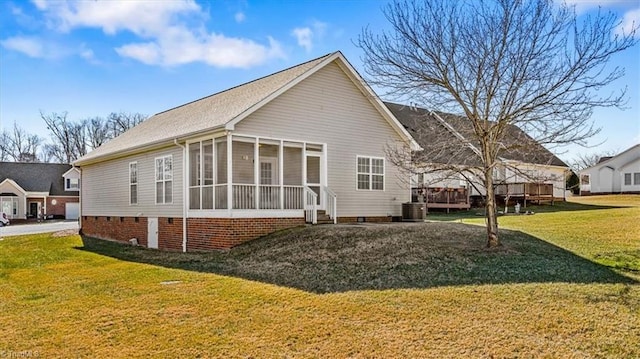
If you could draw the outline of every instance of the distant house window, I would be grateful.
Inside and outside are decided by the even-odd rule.
[[[357,190],[384,190],[384,158],[357,156]]]
[[[172,155],[166,156],[155,158],[155,173],[156,195],[156,204],[168,204],[172,203],[172,180],[173,176],[172,163]]]
[[[634,185],[640,185],[640,173],[635,173],[633,174],[634,180]]]
[[[624,176],[624,185],[627,186],[631,185],[631,173],[625,173]]]
[[[589,185],[590,183],[590,176],[587,174],[585,174],[581,176],[581,184],[584,185]]]
[[[138,187],[137,162],[130,162],[129,165],[129,179],[130,201],[130,205],[134,205],[138,203]]]
[[[75,191],[79,190],[79,179],[75,178],[66,178],[65,185],[65,190],[68,191]]]

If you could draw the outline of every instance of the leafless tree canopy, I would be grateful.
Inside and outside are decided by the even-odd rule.
[[[477,150],[472,153],[487,191],[486,202],[488,246],[498,245],[492,172],[503,154],[512,151],[527,152],[532,143],[511,140],[514,125],[523,130],[535,143],[547,145],[581,144],[598,132],[590,118],[594,107],[621,107],[625,101],[625,90],[613,93],[603,92],[603,88],[624,75],[624,69],[606,67],[612,56],[636,44],[635,31],[620,36],[615,31],[621,21],[612,13],[598,13],[579,24],[573,9],[549,0],[431,0],[420,2],[396,1],[383,9],[392,30],[379,32],[366,28],[357,41],[364,52],[365,69],[371,83],[387,91],[387,95],[431,109],[460,115],[462,131],[467,132],[466,140],[437,142],[423,154],[423,158],[430,158],[429,150],[451,152],[472,142]],[[472,165],[452,166],[455,156],[440,156],[450,159],[436,165],[450,168],[468,168]],[[400,159],[408,156],[399,154]]]
[[[88,118],[79,122],[69,121],[67,118],[67,112],[61,113],[54,113],[47,115],[41,113],[41,117],[46,124],[51,136],[51,143],[46,145],[44,149],[45,156],[57,162],[66,163],[70,163],[106,142],[145,120],[145,116],[138,113],[133,114],[125,113],[111,113],[106,119],[99,117]]]
[[[43,141],[39,136],[30,134],[16,124],[15,122],[11,130],[5,129],[0,136],[0,161],[27,162],[39,162],[39,156],[38,158],[39,149]]]

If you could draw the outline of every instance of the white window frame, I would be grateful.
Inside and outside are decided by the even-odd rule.
[[[356,170],[355,183],[357,191],[379,191],[383,192],[386,191],[386,161],[384,157],[357,155],[356,156],[356,165],[355,163]],[[369,172],[360,172],[358,164],[361,158],[369,160]],[[359,188],[359,181],[358,179],[359,175],[367,175],[369,179],[368,188]],[[382,160],[382,173],[373,173],[373,167],[372,160]],[[382,176],[382,189],[373,189],[373,176]]]
[[[155,174],[154,181],[155,205],[169,204],[173,204],[174,191],[173,178],[173,155],[166,155],[164,156],[156,157],[154,160],[154,170]],[[171,182],[171,201],[169,202],[166,201],[166,186],[167,182]],[[171,160],[171,165],[170,174],[171,178],[166,178],[167,172],[163,169],[165,169],[167,159]],[[162,202],[158,202],[158,183],[162,183]],[[158,167],[158,160],[162,161],[162,178],[159,178]]]
[[[138,175],[139,174],[138,167],[138,163],[139,162],[135,161],[133,162],[129,162],[129,205],[138,205],[139,193],[138,188],[139,190],[138,182],[139,184]],[[135,186],[136,188],[136,195],[135,202],[132,201],[133,197],[132,196],[132,187]],[[135,167],[135,182],[133,181],[132,174],[132,168]]]
[[[640,173],[638,172],[634,172],[632,178],[633,176],[633,185],[635,186],[640,185]]]
[[[65,178],[65,191],[79,191],[80,187],[80,179],[78,178]],[[77,181],[76,182],[76,186],[71,186],[73,180]]]
[[[633,182],[632,183],[633,178],[632,173],[624,173],[623,176],[623,185],[626,186],[631,186]],[[629,183],[627,183],[627,182],[627,177],[629,181]]]

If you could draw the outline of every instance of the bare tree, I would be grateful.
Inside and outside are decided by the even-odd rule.
[[[138,113],[110,113],[106,120],[101,117],[88,118],[77,122],[73,121],[67,119],[67,112],[46,115],[41,112],[41,117],[45,122],[50,132],[52,143],[45,145],[45,156],[58,162],[65,163],[70,163],[94,149],[143,121],[147,117]]]
[[[447,144],[437,151],[455,151],[462,147],[476,147],[470,155],[475,162],[463,167],[475,166],[486,192],[487,247],[499,246],[493,171],[499,165],[501,153],[512,150],[526,151],[526,146],[504,141],[511,126],[518,126],[538,143],[547,145],[582,144],[597,132],[590,118],[594,107],[622,107],[626,92],[602,94],[603,88],[624,75],[624,70],[617,67],[610,69],[605,67],[612,56],[635,45],[637,41],[634,37],[637,27],[630,33],[620,34],[615,31],[621,22],[613,13],[599,13],[579,24],[575,12],[564,4],[554,4],[552,0],[431,0],[422,2],[393,2],[383,9],[392,30],[377,33],[366,27],[357,41],[364,52],[365,69],[371,83],[387,90],[387,95],[419,104],[424,107],[442,110],[460,115],[472,137],[454,139],[455,145]],[[455,169],[450,159],[443,164],[448,168]]]
[[[145,115],[138,113],[130,113],[121,112],[117,113],[111,113],[107,118],[107,124],[109,131],[109,138],[114,138],[118,136],[133,127],[144,121],[147,117]]]
[[[586,168],[594,166],[602,160],[617,155],[617,151],[605,151],[603,152],[597,153],[583,154],[579,154],[570,164],[572,168],[576,173]]]
[[[27,133],[25,130],[14,123],[13,127],[11,131],[5,129],[0,136],[0,144],[1,160],[10,160],[16,162],[40,162],[39,154],[39,148],[42,143],[42,139],[38,136]]]

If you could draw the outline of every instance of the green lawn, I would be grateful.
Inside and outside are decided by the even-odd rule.
[[[484,250],[483,227],[457,223],[437,223],[389,225],[321,226],[284,231],[223,253],[165,253],[75,236],[36,235],[5,238],[0,244],[0,356],[36,354],[40,357],[328,357],[579,357],[640,357],[640,279],[638,263],[640,244],[640,208],[634,198],[618,196],[607,199],[592,197],[594,201],[538,210],[534,216],[501,216],[503,248]],[[482,224],[482,218],[457,216],[456,220]]]

